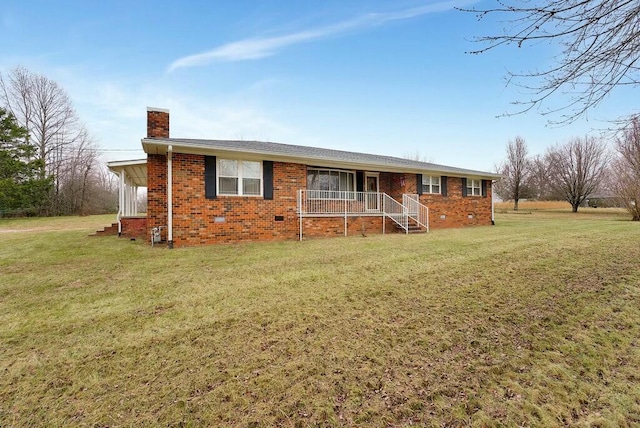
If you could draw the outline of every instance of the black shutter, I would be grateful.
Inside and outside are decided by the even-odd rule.
[[[447,196],[447,176],[441,176],[441,192],[442,196]]]
[[[416,174],[416,192],[418,195],[422,195],[423,194],[422,183],[422,174]]]
[[[273,200],[273,161],[263,161],[263,175],[264,197],[265,200]]]
[[[364,190],[364,172],[362,171],[356,171],[356,191],[359,192],[363,192]]]
[[[487,180],[482,180],[482,185],[481,189],[482,193],[482,197],[487,197]]]
[[[217,195],[216,186],[216,156],[205,156],[205,197],[208,199],[215,199]]]
[[[467,196],[467,179],[465,178],[463,178],[461,179],[462,183],[462,196],[465,197]]]

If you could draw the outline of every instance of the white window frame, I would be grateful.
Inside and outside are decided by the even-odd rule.
[[[467,178],[466,182],[467,196],[482,196],[482,180],[480,179],[473,179]]]
[[[306,176],[306,190],[310,191],[327,192],[327,195],[334,194],[342,196],[337,198],[332,197],[328,196],[326,197],[318,196],[310,199],[335,199],[342,200],[346,199],[353,200],[356,198],[356,170],[348,170],[325,168],[307,167]],[[310,171],[325,171],[329,172],[329,177],[331,174],[331,172],[346,173],[352,175],[352,190],[336,190],[310,189],[308,185],[308,177]]]
[[[423,194],[441,194],[442,190],[441,183],[441,176],[433,176],[422,174],[422,190],[421,188]],[[433,191],[433,186],[438,186],[438,192]],[[434,179],[436,179],[438,183],[434,183]]]
[[[242,197],[257,197],[255,198],[263,197],[264,191],[264,182],[263,163],[260,161],[243,159],[229,158],[216,158],[216,176],[217,194],[218,196],[233,197],[241,196]],[[260,192],[259,194],[243,194],[243,162],[253,162],[259,164],[260,172],[258,178],[250,177],[250,178],[259,180],[260,182],[259,186]],[[220,161],[233,161],[237,163],[238,176],[229,176],[221,175]],[[223,193],[220,184],[220,178],[237,178],[237,193]]]

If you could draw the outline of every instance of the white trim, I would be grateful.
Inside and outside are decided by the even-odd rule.
[[[169,146],[167,156],[167,197],[168,213],[167,217],[168,225],[167,224],[168,234],[167,240],[168,242],[168,248],[173,248],[173,227],[172,192],[172,146]]]
[[[108,170],[119,176],[120,175],[120,171],[125,170],[127,175],[127,183],[136,186],[143,187],[147,187],[147,162],[144,158],[139,160],[117,161],[108,162],[107,164]]]
[[[158,112],[170,114],[170,110],[168,109],[152,107],[147,107],[147,112]]]
[[[441,176],[436,175],[422,174],[421,181],[421,185],[420,194],[442,194],[442,181]],[[438,185],[439,190],[440,191],[436,192],[431,191],[436,184],[433,183],[434,178],[438,180]],[[429,177],[429,184],[424,184],[425,177]],[[424,187],[427,186],[429,191],[424,192]]]
[[[357,179],[355,170],[351,170],[339,169],[324,167],[317,167],[307,166],[306,170],[305,179],[305,190],[311,190],[326,191],[323,189],[308,189],[308,178],[310,170],[317,171],[325,171],[329,172],[329,177],[331,174],[331,172],[345,173],[352,174],[352,190],[334,190],[328,189],[327,192],[357,192]]]
[[[460,171],[453,171],[445,169],[430,169],[363,162],[338,160],[324,156],[309,156],[289,155],[285,153],[275,153],[267,151],[257,151],[247,152],[241,148],[236,149],[229,147],[219,148],[193,142],[177,141],[168,141],[160,139],[153,139],[143,138],[141,141],[144,151],[149,154],[166,154],[165,147],[172,143],[175,152],[179,146],[179,152],[187,154],[212,155],[228,158],[241,157],[246,160],[258,159],[307,165],[316,165],[321,164],[331,168],[359,170],[375,170],[383,172],[412,173],[444,175],[450,177],[458,177],[477,176],[487,179],[499,179],[503,177],[498,174],[484,173],[480,171],[467,170],[460,168]]]
[[[375,193],[378,194],[379,192],[380,181],[379,176],[379,172],[374,172],[364,171],[364,181],[363,186],[365,192],[370,192],[367,185],[367,178],[371,177],[376,179],[376,186]],[[379,198],[370,198],[368,197],[365,203],[365,209],[368,211],[380,211],[379,201],[380,203]],[[375,206],[370,208],[370,202],[375,202]]]
[[[217,196],[224,197],[252,197],[259,198],[264,196],[264,179],[263,162],[261,161],[249,160],[241,158],[224,158],[216,157],[216,184]],[[260,194],[243,194],[243,171],[242,162],[251,162],[258,163],[260,170],[259,176],[260,184]],[[227,176],[222,176],[222,178],[237,178],[237,193],[233,194],[221,192],[220,179],[221,178],[220,171],[221,171],[220,164],[221,160],[237,161],[237,177]]]
[[[130,160],[114,161],[107,162],[107,166],[110,168],[114,167],[118,167],[136,165],[143,165],[147,163],[147,159],[138,159],[134,160]]]
[[[467,196],[471,196],[480,197],[482,196],[482,179],[477,179],[467,178],[466,183],[466,188]],[[477,195],[473,193],[473,189],[478,189],[479,193]],[[478,186],[473,186],[474,182],[478,182]],[[471,193],[469,193],[469,189],[472,189]]]

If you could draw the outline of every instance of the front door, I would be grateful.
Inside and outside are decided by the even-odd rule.
[[[366,193],[367,191],[366,200],[366,209],[370,211],[379,211],[379,184],[378,175],[376,174],[366,173]]]

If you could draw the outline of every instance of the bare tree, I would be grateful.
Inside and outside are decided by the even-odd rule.
[[[42,75],[35,74],[21,67],[16,67],[5,78],[0,74],[0,99],[20,122],[29,130],[30,143],[38,147],[39,153],[39,158],[45,160],[45,170],[41,173],[52,175],[57,167],[57,163],[66,146],[72,145],[80,133],[78,128],[79,120],[69,97],[62,87],[55,82]]]
[[[584,202],[586,198],[596,190],[605,182],[610,156],[605,145],[599,140],[593,137],[575,138],[564,144],[549,149],[546,155],[549,169],[549,179],[551,188],[565,200],[571,204],[573,212],[577,212],[580,205]]]
[[[402,157],[406,159],[422,162],[429,163],[433,163],[434,161],[432,157],[423,154],[418,150],[417,149],[414,153],[410,153],[410,152],[404,154]]]
[[[49,198],[48,209],[50,214],[84,213],[90,174],[97,161],[96,148],[87,130],[80,121],[67,93],[60,85],[46,77],[32,72],[19,66],[4,76],[0,73],[0,101],[17,119],[19,123],[29,131],[29,143],[37,148],[36,158],[41,160],[40,177],[53,179],[53,187]]]
[[[97,164],[97,154],[95,144],[86,130],[83,130],[72,147],[67,150],[64,160],[60,162],[56,182],[60,184],[57,190],[58,212],[66,214],[70,214],[74,213],[82,215],[87,214],[87,205],[94,179],[93,172]]]
[[[539,200],[545,200],[551,198],[551,192],[549,180],[549,169],[546,156],[537,155],[530,159],[530,165],[529,186],[532,197]]]
[[[107,169],[104,164],[98,163],[90,173],[88,183],[87,192],[89,196],[86,202],[85,209],[87,213],[95,214],[112,213],[116,213],[118,206],[118,192],[119,186],[115,175]],[[144,210],[139,211],[144,213]]]
[[[530,173],[530,162],[528,158],[528,151],[525,140],[519,136],[514,139],[509,141],[506,148],[507,156],[506,160],[498,167],[498,172],[503,176],[502,180],[497,182],[497,191],[499,195],[505,199],[514,200],[514,211],[518,211],[518,204],[520,199],[526,194],[528,181]]]
[[[620,202],[627,210],[631,214],[633,221],[640,221],[640,118],[634,117],[616,140],[616,149],[618,155],[613,164],[613,170],[614,176],[612,182],[613,189],[619,198]]]
[[[542,0],[533,2],[529,0],[496,0],[496,6],[483,9],[462,9],[476,14],[479,20],[493,15],[504,23],[503,33],[478,37],[476,40],[485,46],[471,53],[482,53],[502,46],[511,45],[519,47],[543,43],[559,43],[563,48],[562,53],[558,55],[556,63],[548,68],[521,73],[509,73],[508,81],[531,91],[531,99],[514,102],[521,107],[517,114],[540,106],[555,93],[569,99],[561,108],[546,110],[543,114],[562,112],[559,122],[568,123],[583,115],[590,109],[596,106],[617,87],[636,87],[640,82],[640,6],[637,0]]]

